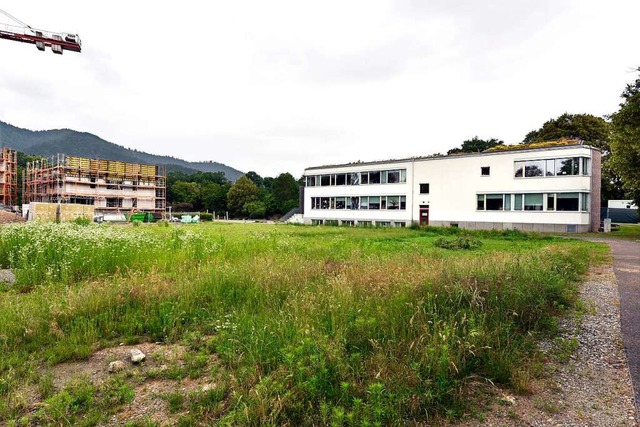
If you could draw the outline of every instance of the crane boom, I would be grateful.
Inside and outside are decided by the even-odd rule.
[[[77,52],[81,52],[81,42],[80,38],[77,34],[61,33],[35,29],[27,25],[0,9],[0,12],[17,22],[20,26],[5,24],[0,24],[0,38],[10,40],[31,44],[35,44],[39,51],[44,51],[46,47],[50,47],[53,52],[57,54],[61,54],[66,50]]]

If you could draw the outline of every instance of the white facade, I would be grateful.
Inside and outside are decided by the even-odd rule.
[[[639,209],[635,205],[633,201],[634,200],[609,200],[608,203],[608,208],[623,209]]]
[[[408,226],[413,223],[480,229],[491,228],[516,228],[524,230],[586,232],[599,225],[600,171],[600,152],[588,146],[572,145],[540,149],[515,150],[476,154],[412,159],[309,168],[305,170],[304,222],[308,224],[321,224]]]

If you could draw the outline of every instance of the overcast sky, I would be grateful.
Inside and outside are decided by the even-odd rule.
[[[640,0],[514,0],[278,1],[113,1],[105,2],[0,0],[0,8],[35,28],[80,34],[83,53],[67,52],[61,56],[38,51],[35,46],[0,40],[0,120],[34,130],[65,128],[89,132],[125,147],[192,160],[212,160],[269,177],[287,171],[298,177],[306,166],[397,158],[441,153],[476,135],[515,143],[547,120],[565,112],[603,115],[616,111],[624,85],[636,77],[633,70],[640,65]],[[1,14],[0,23],[11,23]]]

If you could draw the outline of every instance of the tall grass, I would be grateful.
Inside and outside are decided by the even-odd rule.
[[[520,388],[526,375],[526,362],[531,356],[535,335],[553,330],[553,317],[574,302],[579,277],[586,270],[594,245],[585,242],[557,241],[529,236],[477,235],[484,243],[482,249],[461,253],[435,247],[435,230],[405,230],[209,225],[194,233],[172,227],[142,227],[116,230],[88,227],[25,226],[0,229],[0,264],[30,271],[19,276],[28,293],[10,291],[0,294],[0,352],[0,399],[31,374],[34,364],[87,358],[97,345],[136,340],[181,341],[187,336],[194,351],[217,354],[224,372],[234,379],[226,389],[224,410],[208,411],[202,408],[203,421],[252,425],[273,424],[397,425],[427,420],[436,413],[456,415],[464,410],[463,390],[468,382],[483,378]],[[77,260],[68,261],[52,247],[82,247]],[[25,245],[39,258],[36,269],[21,254]],[[51,263],[67,273],[46,274]],[[45,228],[47,239],[42,238],[37,227]],[[7,404],[0,414],[13,414]],[[101,248],[93,251],[97,239],[103,242]],[[32,249],[36,240],[44,249]],[[46,278],[39,286],[35,278]]]

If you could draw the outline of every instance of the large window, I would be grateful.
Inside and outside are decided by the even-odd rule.
[[[579,193],[561,193],[556,195],[557,203],[557,211],[579,211],[579,197],[580,197]]]
[[[569,192],[565,193],[536,193],[514,194],[477,194],[476,210],[484,211],[537,211],[576,212],[581,211],[588,212],[590,208],[590,197],[589,193]]]
[[[311,209],[316,210],[326,210],[330,209],[343,210],[406,210],[406,196],[396,195],[388,196],[350,196],[328,197],[311,197]]]
[[[429,194],[430,188],[430,184],[428,183],[421,183],[420,186],[420,194]]]
[[[570,158],[563,158],[539,160],[534,160],[518,161],[514,162],[514,176],[527,178],[548,176],[564,176],[589,175],[590,159],[583,157],[572,157]]]
[[[524,194],[524,211],[543,211],[543,194]]]
[[[386,170],[359,172],[350,172],[330,174],[320,175],[313,175],[307,176],[305,181],[307,187],[320,186],[333,186],[356,185],[381,184],[385,184],[406,183],[406,169],[395,169],[393,170]]]

